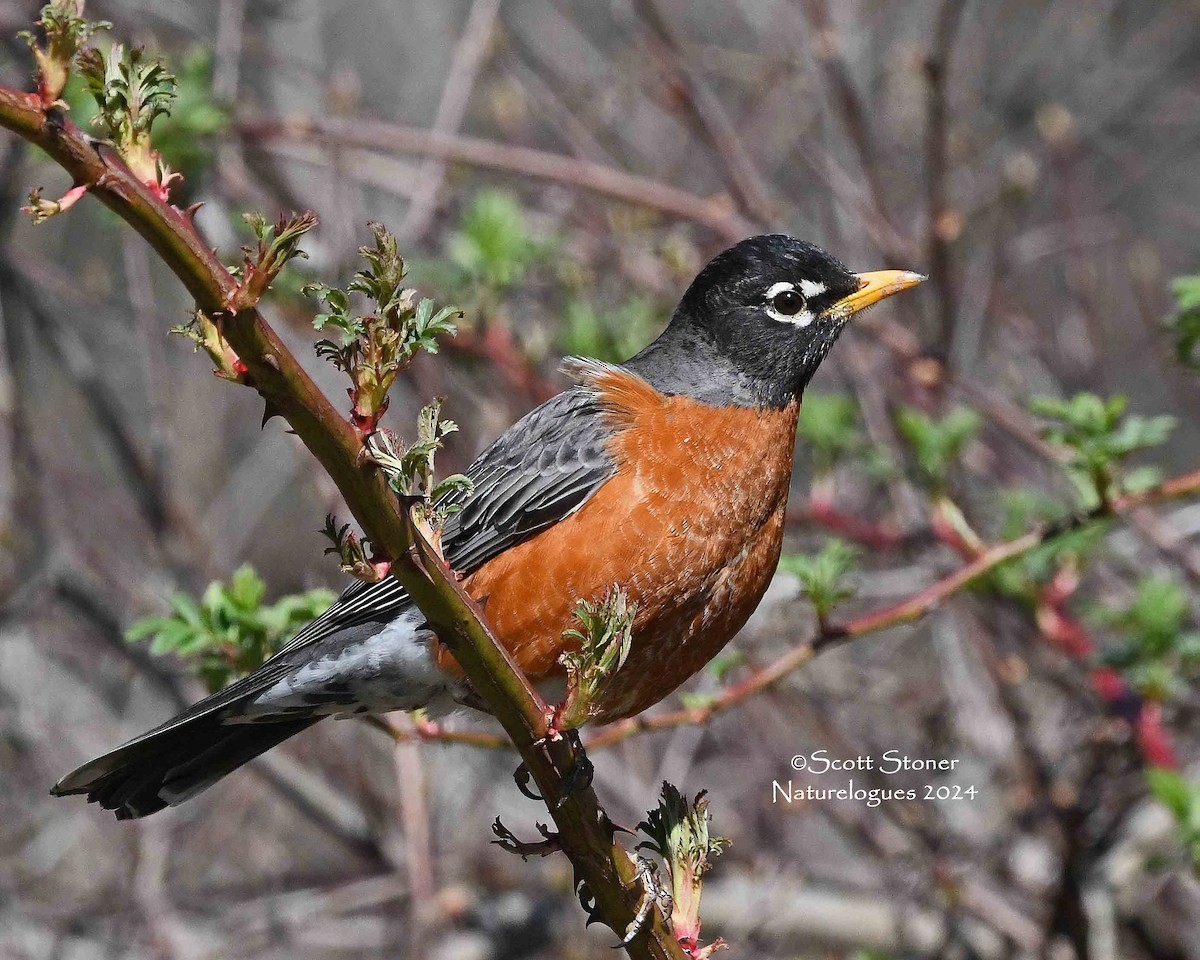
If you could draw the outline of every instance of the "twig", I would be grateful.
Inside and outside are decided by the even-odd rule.
[[[368,722],[387,733],[396,743],[419,742],[436,742],[496,749],[511,749],[511,743],[503,736],[479,730],[450,730],[437,723],[422,721],[407,723],[394,719],[386,721],[376,718],[366,718]]]
[[[447,79],[432,127],[433,132],[439,134],[454,134],[461,126],[471,94],[498,17],[500,0],[474,0],[458,43],[447,67]],[[445,164],[435,158],[430,158],[421,167],[408,209],[397,233],[403,239],[410,242],[419,239],[429,227],[436,204],[437,193],[444,179]]]
[[[220,0],[215,44],[216,52],[212,83],[212,97],[220,103],[234,103],[238,92],[245,26],[246,0]]]
[[[300,117],[279,118],[264,117],[241,119],[235,129],[246,140],[257,142],[276,140],[335,143],[346,146],[423,156],[565,184],[702,225],[726,241],[739,240],[755,232],[755,228],[722,201],[703,198],[652,179],[631,174],[600,164],[545,151],[459,135],[437,134],[427,130],[360,118],[345,120],[334,118]]]
[[[950,243],[957,234],[957,216],[947,205],[946,186],[948,157],[947,96],[946,78],[952,51],[965,6],[965,0],[944,0],[936,20],[933,45],[923,65],[926,82],[926,125],[927,251],[929,270],[937,292],[940,334],[937,343],[938,358],[945,367],[952,352],[956,307],[955,289],[950,254]]]
[[[755,220],[764,225],[774,225],[779,219],[767,186],[723,106],[683,50],[683,44],[656,0],[633,0],[638,14],[654,34],[661,52],[684,88],[682,102],[723,163],[734,191],[742,205]]]
[[[826,0],[803,0],[809,24],[815,36],[816,57],[832,96],[837,104],[843,125],[855,148],[872,203],[880,219],[889,225],[891,232],[902,235],[894,226],[888,211],[887,196],[880,178],[878,164],[867,118],[867,112],[852,80],[849,67],[833,26]]]
[[[433,865],[434,859],[424,763],[419,748],[411,743],[397,741],[393,750],[396,781],[405,845],[405,865],[410,888],[409,915],[411,930],[408,955],[412,960],[422,960],[426,953],[430,913],[436,889]]]
[[[896,548],[916,539],[916,534],[899,530],[888,524],[860,518],[854,514],[838,510],[827,500],[810,497],[807,503],[787,509],[785,522],[788,526],[810,524],[819,526],[848,539],[876,549]]]

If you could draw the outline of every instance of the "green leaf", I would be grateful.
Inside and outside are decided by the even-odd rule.
[[[1200,634],[1186,626],[1191,614],[1191,598],[1187,589],[1175,581],[1164,577],[1150,576],[1138,580],[1133,598],[1128,604],[1099,606],[1091,611],[1090,620],[1117,633],[1121,643],[1106,652],[1105,661],[1122,670],[1131,686],[1150,699],[1165,702],[1186,692],[1186,680],[1189,673],[1200,660]]]
[[[1180,364],[1193,369],[1200,369],[1200,275],[1177,277],[1170,286],[1176,301],[1175,311],[1164,320],[1165,326],[1175,339],[1175,355]]]
[[[274,604],[264,604],[265,588],[261,578],[247,565],[235,571],[229,586],[216,581],[207,587],[199,603],[182,593],[169,598],[169,615],[144,618],[131,625],[126,634],[128,641],[135,642],[151,639],[150,652],[156,655],[173,654],[189,661],[193,670],[211,690],[219,689],[230,681],[255,669],[302,626],[328,608],[334,597],[329,591],[319,590],[282,598]]]
[[[447,255],[452,264],[470,281],[489,289],[496,296],[519,282],[530,267],[549,253],[554,245],[534,240],[520,204],[515,196],[504,191],[486,190],[477,194],[465,211],[457,229],[450,236],[447,242]]]
[[[860,556],[859,551],[842,540],[834,538],[827,541],[816,555],[792,554],[781,556],[778,566],[780,570],[796,575],[800,579],[803,592],[815,608],[819,621],[825,622],[836,605],[854,595],[855,589],[847,582],[847,576],[856,566]]]
[[[265,594],[265,584],[248,563],[235,570],[233,577],[229,595],[240,609],[247,611],[257,610]]]
[[[1168,416],[1146,417],[1126,414],[1126,399],[1119,394],[1106,400],[1085,391],[1067,399],[1035,397],[1030,400],[1031,411],[1048,421],[1042,431],[1043,436],[1070,452],[1068,471],[1080,492],[1082,507],[1091,508],[1110,499],[1121,490],[1143,489],[1149,475],[1144,471],[1133,476],[1131,481],[1123,472],[1123,463],[1133,453],[1159,445],[1168,439],[1175,425],[1175,419]]]
[[[804,399],[797,428],[797,432],[813,455],[814,471],[818,474],[827,473],[840,462],[865,450],[868,443],[859,426],[859,410],[853,399],[845,394],[818,394],[806,393]]]
[[[1186,820],[1190,814],[1191,808],[1195,800],[1195,787],[1186,780],[1179,772],[1162,768],[1151,768],[1145,772],[1150,793],[1171,812],[1177,819]]]
[[[1175,822],[1180,842],[1191,858],[1194,869],[1200,869],[1200,784],[1190,780],[1177,771],[1160,768],[1151,768],[1146,771],[1147,785],[1152,796],[1167,808]]]
[[[941,419],[936,420],[913,408],[901,407],[895,415],[899,431],[912,450],[920,476],[925,483],[935,490],[943,490],[948,483],[950,472],[966,448],[977,437],[983,422],[976,411],[962,407],[954,408]]]
[[[565,321],[560,333],[560,347],[563,354],[593,358],[611,362],[624,362],[651,338],[661,323],[660,311],[650,298],[634,296],[614,306],[601,306],[587,299],[576,297],[568,301],[565,312]]]

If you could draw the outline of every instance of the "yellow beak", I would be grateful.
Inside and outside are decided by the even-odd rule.
[[[860,284],[859,289],[836,303],[826,311],[826,315],[838,318],[848,317],[894,294],[912,287],[927,279],[924,275],[906,271],[894,270],[883,270],[857,274]]]

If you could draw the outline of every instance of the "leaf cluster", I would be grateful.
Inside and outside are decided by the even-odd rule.
[[[97,31],[111,28],[111,23],[104,21],[89,21],[83,16],[84,0],[55,0],[43,7],[36,25],[40,27],[44,44],[34,31],[21,31],[17,37],[27,43],[36,60],[39,95],[46,106],[58,102],[70,76],[71,68],[77,53]]]
[[[1177,277],[1170,286],[1176,302],[1174,311],[1166,318],[1165,325],[1175,338],[1175,347],[1176,357],[1179,363],[1192,369],[1200,369],[1200,275]]]
[[[831,537],[816,554],[787,554],[780,558],[779,569],[800,578],[802,592],[813,605],[820,625],[826,625],[833,610],[837,605],[854,595],[855,589],[848,581],[848,576],[857,566],[861,556],[858,550],[843,540]]]
[[[126,636],[131,642],[151,638],[150,653],[157,655],[173,654],[187,660],[212,693],[234,680],[251,672],[295,634],[300,627],[324,611],[333,602],[333,593],[322,589],[283,597],[272,604],[264,604],[265,584],[250,566],[244,565],[235,572],[230,583],[212,582],[198,601],[181,592],[170,599],[170,613],[138,620],[127,631]]]
[[[1200,667],[1200,632],[1188,628],[1191,602],[1187,591],[1175,580],[1150,575],[1139,580],[1131,604],[1119,607],[1111,605],[1097,608],[1092,617],[1099,624],[1113,630],[1123,638],[1121,645],[1105,654],[1105,662],[1121,671],[1131,686],[1147,699],[1161,702],[1184,691],[1186,678]]]
[[[977,411],[964,407],[957,407],[951,410],[941,419],[935,419],[911,407],[901,407],[896,414],[897,428],[912,451],[918,474],[923,483],[934,491],[941,492],[948,487],[952,470],[966,449],[980,433],[982,420]]]
[[[416,299],[416,291],[403,285],[408,268],[399,253],[396,238],[379,223],[371,223],[375,245],[361,247],[359,253],[367,262],[367,268],[356,273],[346,291],[321,283],[308,284],[302,289],[306,295],[319,297],[326,309],[315,316],[313,326],[322,331],[328,329],[340,332],[340,337],[323,339],[316,344],[317,353],[350,376],[354,420],[366,434],[372,431],[388,406],[387,393],[395,379],[419,351],[438,352],[437,336],[456,333],[454,321],[462,312],[449,306],[436,310],[431,299]],[[352,297],[355,293],[374,303],[374,310],[366,315],[353,313]]]
[[[370,541],[359,537],[351,531],[349,522],[338,527],[335,516],[331,513],[327,515],[321,532],[332,544],[323,551],[324,555],[334,554],[339,557],[341,571],[367,583],[380,582],[387,574],[388,568],[373,560]]]
[[[607,684],[626,661],[632,645],[632,628],[637,609],[636,604],[630,602],[625,591],[614,585],[600,602],[580,601],[574,611],[582,629],[568,629],[562,634],[570,649],[559,658],[567,674],[568,696],[557,720],[562,727],[577,728],[595,715],[595,704]]]
[[[996,567],[986,580],[989,585],[1005,595],[1031,602],[1035,601],[1038,590],[1052,578],[1064,565],[1071,564],[1081,567],[1102,543],[1109,524],[1101,519],[1062,533]],[[1059,501],[1035,489],[1019,488],[1002,491],[1003,520],[1000,531],[1002,541],[1013,539],[1040,525],[1052,522],[1062,517],[1068,511]]]
[[[1068,399],[1036,397],[1029,402],[1032,412],[1048,421],[1042,431],[1045,438],[1069,451],[1068,469],[1086,509],[1107,503],[1122,490],[1144,489],[1158,481],[1158,472],[1152,468],[1121,474],[1121,465],[1132,453],[1159,445],[1168,438],[1177,421],[1171,416],[1146,417],[1126,414],[1127,399],[1120,395],[1105,399],[1091,393],[1081,392]]]
[[[289,261],[295,258],[307,259],[307,254],[298,248],[301,238],[317,224],[317,217],[312,211],[287,217],[281,215],[274,225],[270,223],[259,213],[244,214],[243,218],[250,226],[256,238],[256,247],[243,247],[243,265],[241,279],[234,309],[243,309],[256,305],[271,284]]]
[[[84,51],[77,57],[81,73],[98,107],[98,113],[94,121],[117,147],[135,174],[146,183],[164,183],[159,157],[150,146],[150,133],[155,120],[170,113],[177,94],[177,79],[160,60],[146,55],[143,49],[115,43],[105,52],[93,47]]]
[[[1175,821],[1179,837],[1195,869],[1200,871],[1200,782],[1189,780],[1178,771],[1161,768],[1153,768],[1146,771],[1147,783],[1152,795],[1168,809]]]
[[[435,536],[439,533],[447,518],[460,510],[473,487],[472,481],[464,474],[454,474],[437,481],[435,475],[435,454],[443,445],[444,438],[458,429],[456,422],[440,418],[442,398],[436,398],[418,414],[417,435],[412,444],[405,446],[396,434],[386,429],[377,430],[367,441],[368,455],[384,472],[391,487],[402,497],[415,501],[413,505],[418,521],[427,524]]]
[[[446,254],[452,268],[460,275],[459,280],[482,288],[492,297],[498,297],[522,280],[532,266],[546,257],[555,243],[534,239],[519,200],[511,193],[495,190],[484,190],[477,194],[465,210],[457,227],[448,238]]]
[[[687,946],[696,949],[701,925],[699,912],[703,877],[711,868],[713,859],[720,854],[729,843],[727,838],[711,835],[709,829],[710,819],[706,792],[702,791],[689,802],[676,787],[664,781],[658,806],[636,828],[649,838],[638,845],[637,849],[648,849],[662,858],[670,875],[672,887],[672,932]]]

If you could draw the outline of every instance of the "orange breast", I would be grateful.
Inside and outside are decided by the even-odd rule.
[[[746,622],[767,588],[780,554],[798,407],[770,410],[707,406],[682,397],[663,397],[638,378],[613,370],[591,371],[590,379],[609,412],[614,433],[608,447],[619,468],[577,512],[485,564],[465,582],[470,593],[483,601],[490,625],[524,671],[535,681],[561,675],[562,632],[575,625],[573,613],[579,599],[600,600],[613,585],[623,586],[637,606],[630,657],[604,693],[599,723],[633,715],[660,700],[709,662]],[[438,663],[456,673],[459,669],[449,654],[441,650]]]

